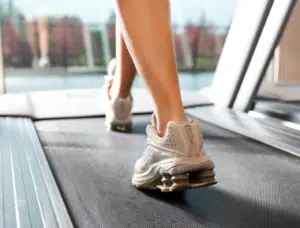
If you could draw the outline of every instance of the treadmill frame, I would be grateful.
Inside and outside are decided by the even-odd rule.
[[[263,79],[266,75],[266,72],[269,65],[275,52],[275,50],[279,43],[297,1],[295,0],[286,0],[284,1],[276,0],[273,5],[269,15],[254,53],[244,78],[233,105],[233,109],[242,111],[247,112],[250,110],[254,100],[262,83]]]
[[[275,0],[263,0],[254,2],[252,1],[240,1],[236,11],[219,61],[214,77],[210,93],[210,97],[214,104],[226,107],[232,107],[237,95],[245,75],[262,32],[273,4]],[[258,12],[254,16],[253,12]],[[251,18],[251,20],[247,19]]]
[[[264,116],[249,111],[259,87],[260,87],[265,72],[270,61],[274,50],[279,41],[287,22],[291,15],[296,2],[296,0],[291,0],[285,1],[279,0],[275,0],[270,11],[265,27],[258,43],[252,59],[245,75],[242,75],[243,81],[233,103],[233,108],[217,102],[212,106],[208,107],[187,109],[187,113],[201,120],[224,128],[248,137],[286,152],[294,155],[300,157],[300,147],[298,142],[300,142],[300,133],[299,129],[291,127],[292,123],[278,119]],[[263,44],[271,37],[272,39],[271,44],[265,50]],[[275,18],[279,13],[282,17]],[[231,50],[223,50],[229,52]],[[263,57],[262,61],[259,60]],[[223,53],[225,56],[227,53]],[[248,83],[251,83],[250,87]]]

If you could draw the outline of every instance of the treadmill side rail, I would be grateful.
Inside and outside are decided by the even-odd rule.
[[[193,108],[186,110],[187,113],[201,120],[202,121],[210,123],[229,130],[253,139],[273,147],[289,153],[294,155],[300,157],[300,132],[289,128],[281,124],[275,120],[267,120],[255,118],[243,112],[239,111],[235,111],[227,108],[214,106],[210,107],[205,107]]]
[[[49,166],[35,129],[31,120],[24,118],[0,118],[0,208],[0,227],[6,228],[17,227],[38,227],[69,228],[73,227],[72,223],[57,186]]]

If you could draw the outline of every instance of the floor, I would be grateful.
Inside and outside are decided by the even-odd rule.
[[[99,88],[103,86],[104,82],[104,75],[90,74],[63,75],[57,74],[48,75],[50,74],[41,75],[33,74],[26,74],[22,75],[8,75],[5,81],[6,85],[7,93],[15,93],[37,91],[55,90],[72,89],[80,89]],[[192,91],[196,91],[200,89],[211,85],[213,76],[213,72],[209,73],[201,73],[197,74],[185,73],[180,73],[179,78],[181,89],[186,90]],[[138,76],[134,83],[134,87],[139,88],[143,87],[143,86]]]

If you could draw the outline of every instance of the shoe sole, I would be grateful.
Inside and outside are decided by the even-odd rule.
[[[210,186],[217,184],[217,182],[215,178],[215,173],[212,168],[211,170],[192,171],[192,172],[182,174],[174,175],[162,175],[160,180],[155,181],[150,184],[138,185],[134,185],[138,189],[155,190],[159,190],[162,192],[168,192],[181,191],[189,189],[205,187]]]
[[[132,124],[130,123],[125,124],[115,123],[111,123],[106,125],[107,131],[113,131],[117,132],[128,133],[132,132]]]
[[[139,189],[157,190],[158,189],[164,192],[170,192],[183,190],[193,188],[198,188],[213,185],[217,183],[216,178],[215,180],[214,164],[210,157],[206,155],[196,158],[174,159],[165,160],[151,166],[146,172],[139,174],[134,174],[132,181],[133,185]]]

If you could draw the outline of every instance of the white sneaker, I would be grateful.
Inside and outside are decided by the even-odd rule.
[[[167,192],[184,189],[201,187],[211,185],[217,183],[214,177],[215,175],[213,170],[215,165],[210,156],[206,155],[203,149],[203,140],[200,128],[196,121],[182,123],[178,122],[170,122],[168,123],[164,137],[160,137],[157,132],[154,115],[153,116],[152,125],[148,125],[147,130],[148,137],[146,147],[143,156],[135,163],[135,172],[132,179],[132,184],[138,188],[143,189],[159,189],[163,192]]]
[[[50,61],[48,57],[46,56],[42,57],[41,57],[38,64],[40,68],[45,68],[50,66]]]
[[[129,132],[131,131],[132,127],[132,116],[131,109],[132,111],[133,100],[131,95],[125,99],[121,98],[110,99],[110,97],[109,92],[113,82],[115,72],[116,64],[116,60],[114,59],[109,63],[108,68],[108,74],[105,78],[106,82],[105,86],[106,88],[106,108],[105,112],[106,116],[105,123],[106,126],[108,131]]]

